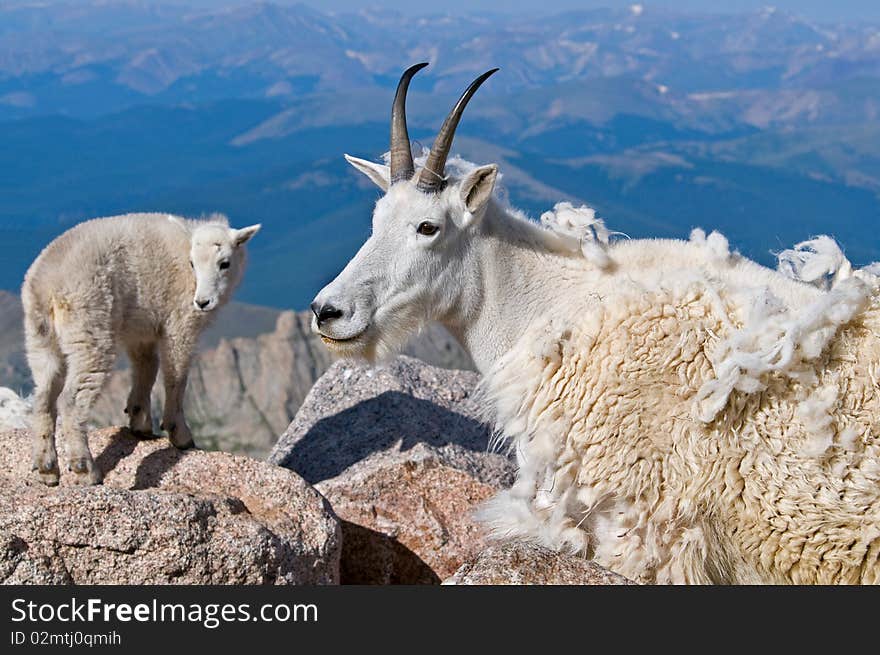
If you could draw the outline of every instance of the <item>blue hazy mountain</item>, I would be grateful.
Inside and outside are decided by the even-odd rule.
[[[685,236],[693,226],[722,230],[739,250],[769,264],[775,251],[822,231],[834,234],[857,263],[880,259],[880,126],[880,27],[862,24],[820,25],[771,9],[731,16],[677,14],[648,8],[566,12],[541,18],[482,14],[414,16],[378,11],[331,15],[306,7],[261,3],[222,9],[138,2],[14,3],[0,8],[0,288],[16,291],[28,264],[46,242],[75,222],[93,216],[148,209],[194,215],[222,211],[235,223],[264,222],[239,299],[255,303],[300,309],[342,266],[369,233],[369,213],[378,193],[346,167],[342,152],[377,158],[387,148],[388,110],[399,70],[418,59],[435,63],[413,82],[409,110],[412,138],[427,145],[457,95],[476,74],[496,64],[502,67],[470,105],[455,146],[468,160],[500,162],[512,202],[536,216],[563,198],[596,206],[609,225],[632,236]]]

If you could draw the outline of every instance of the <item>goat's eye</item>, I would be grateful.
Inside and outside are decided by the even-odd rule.
[[[439,231],[439,227],[429,222],[426,221],[419,224],[417,228],[417,233],[426,236],[431,236],[435,234]]]
[[[192,260],[189,261],[191,262],[189,262],[192,269],[194,269],[194,265]]]
[[[230,266],[230,262],[228,261],[224,261],[219,264],[220,271],[221,270],[225,270],[229,268]]]

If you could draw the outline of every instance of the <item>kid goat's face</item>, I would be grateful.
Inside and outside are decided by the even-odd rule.
[[[261,227],[256,225],[238,230],[220,224],[214,225],[209,224],[195,228],[191,235],[190,263],[195,279],[195,291],[193,299],[193,309],[199,312],[210,312],[222,304],[227,294],[236,284],[241,276],[244,260],[242,247]]]

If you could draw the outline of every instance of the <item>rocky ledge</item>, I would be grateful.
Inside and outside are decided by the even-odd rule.
[[[6,583],[149,584],[329,584],[338,583],[341,548],[340,526],[328,504],[305,480],[290,471],[241,456],[194,450],[181,452],[170,446],[166,439],[138,440],[122,429],[107,429],[90,434],[90,446],[105,477],[102,487],[69,487],[63,474],[60,487],[48,488],[30,479],[30,446],[28,433],[22,429],[0,433],[0,579]],[[63,461],[63,443],[59,443],[60,456]]]
[[[480,420],[481,408],[475,397],[478,376],[471,372],[438,368],[404,356],[377,368],[345,361],[334,364],[312,389],[289,428],[280,438],[268,460],[291,469],[313,483],[324,494],[343,523],[342,583],[438,583],[453,573],[464,561],[487,545],[484,532],[472,515],[478,505],[512,482],[515,466],[507,456],[489,451],[490,429]]]
[[[596,564],[579,556],[559,553],[522,541],[501,544],[495,544],[485,549],[461,566],[444,584],[471,585],[634,585],[635,583]]]

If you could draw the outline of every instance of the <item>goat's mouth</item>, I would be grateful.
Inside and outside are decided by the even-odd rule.
[[[341,346],[349,344],[354,344],[363,338],[367,330],[366,328],[358,333],[349,337],[339,338],[331,337],[323,333],[319,333],[320,337],[325,344],[333,346]]]

